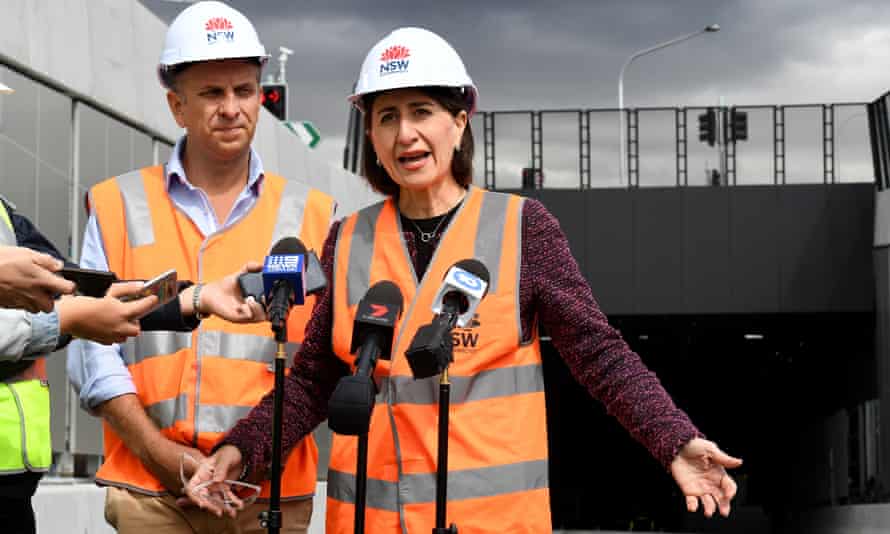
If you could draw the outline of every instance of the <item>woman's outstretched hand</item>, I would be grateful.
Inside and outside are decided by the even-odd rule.
[[[686,498],[687,509],[691,512],[697,511],[700,500],[706,517],[711,517],[716,509],[724,517],[730,514],[730,503],[737,490],[737,485],[725,469],[737,468],[742,464],[742,460],[728,455],[719,449],[715,443],[701,438],[693,438],[682,448],[672,462],[670,468],[671,473]]]

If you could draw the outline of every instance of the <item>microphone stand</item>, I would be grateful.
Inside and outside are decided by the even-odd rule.
[[[448,371],[447,363],[440,374],[438,403],[437,448],[436,499],[435,524],[431,534],[458,534],[457,526],[453,523],[446,529],[448,465],[448,455],[450,416],[450,390],[451,386]],[[457,313],[452,313],[448,319],[450,332],[456,323],[458,318]]]
[[[358,441],[356,467],[355,505],[354,510],[354,534],[364,534],[365,530],[366,500],[368,453],[368,430],[358,433]],[[376,385],[373,378],[373,372],[380,352],[376,349],[377,343],[365,343],[362,348],[357,358],[358,363],[356,376],[366,376],[375,395],[376,393]],[[369,400],[370,406],[366,428],[370,427],[370,418],[373,413],[376,398],[372,394]],[[371,336],[376,336],[372,332]]]
[[[458,534],[457,526],[453,523],[447,528],[445,527],[447,506],[448,455],[448,447],[450,396],[450,384],[447,366],[440,375],[438,407],[438,440],[436,486],[436,511],[435,526],[432,530],[432,534]]]
[[[375,404],[376,386],[373,377],[373,370],[380,355],[379,342],[375,340],[378,334],[371,332],[367,341],[362,344],[356,359],[356,373],[341,378],[331,398],[330,404],[338,406],[329,410],[329,425],[333,431],[344,436],[355,435],[358,439],[356,466],[354,520],[354,534],[364,534],[365,528],[369,427]]]
[[[285,322],[281,320],[280,324],[272,323],[278,348],[274,362],[273,414],[271,471],[269,509],[259,514],[260,526],[268,530],[268,534],[279,534],[282,525],[281,498],[281,491],[282,453],[281,449],[282,427],[283,422],[284,370],[286,362],[286,351],[287,331]]]

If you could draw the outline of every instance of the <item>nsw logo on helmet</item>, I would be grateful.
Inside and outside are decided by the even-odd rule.
[[[380,58],[381,63],[380,68],[380,76],[407,71],[409,64],[410,51],[407,47],[399,45],[393,45],[386,49],[382,54]]]
[[[234,42],[235,36],[234,28],[232,24],[227,18],[221,17],[213,17],[206,21],[205,26],[208,44],[212,45],[222,40],[229,42]]]

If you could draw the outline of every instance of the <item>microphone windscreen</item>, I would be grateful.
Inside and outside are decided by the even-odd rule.
[[[388,280],[384,280],[376,283],[369,289],[361,301],[369,303],[388,306],[395,310],[395,317],[400,316],[403,303],[403,296],[398,286],[394,283]]]
[[[484,281],[488,284],[490,281],[490,274],[487,268],[481,261],[474,259],[463,259],[453,265],[462,269],[476,276]]]
[[[353,326],[351,352],[355,353],[370,333],[377,332],[381,334],[381,358],[389,359],[392,346],[392,339],[395,326],[401,314],[403,303],[403,296],[398,286],[390,281],[380,281],[373,285],[366,293],[358,304]]]
[[[463,259],[453,265],[474,275],[484,281],[486,285],[486,294],[490,280],[490,273],[484,264],[480,261],[476,259]]]
[[[301,240],[295,237],[283,237],[271,248],[269,255],[285,255],[306,254],[306,247],[301,241]]]

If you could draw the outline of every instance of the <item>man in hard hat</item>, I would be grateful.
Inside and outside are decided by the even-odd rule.
[[[158,70],[174,120],[187,132],[176,144],[166,165],[140,169],[100,183],[89,192],[92,211],[85,233],[82,258],[83,267],[114,270],[122,278],[141,278],[171,267],[198,283],[198,296],[202,283],[251,260],[261,260],[276,241],[285,236],[299,237],[309,249],[321,250],[335,206],[330,196],[266,171],[251,145],[260,111],[260,73],[268,57],[251,23],[239,12],[219,2],[205,1],[188,6],[169,26]],[[259,500],[233,519],[176,504],[183,480],[233,424],[242,417],[273,387],[272,363],[276,345],[267,324],[241,325],[210,317],[193,334],[142,335],[121,347],[104,347],[86,342],[68,364],[82,375],[72,379],[84,406],[104,418],[106,459],[96,475],[97,484],[108,486],[105,514],[108,521],[123,534],[138,532],[261,532],[257,514],[267,507]],[[287,459],[282,474],[282,533],[306,533],[316,481],[317,448],[308,438]],[[289,341],[300,342],[314,302],[314,298],[292,311],[288,320]],[[260,497],[267,495],[268,480]]]

